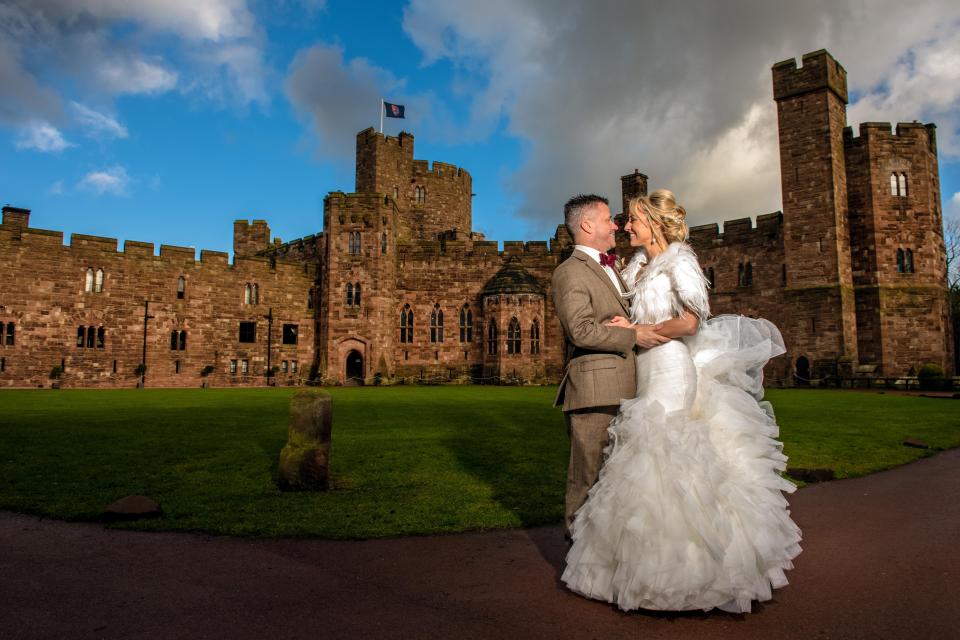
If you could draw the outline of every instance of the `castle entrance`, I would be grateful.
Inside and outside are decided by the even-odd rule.
[[[801,356],[797,359],[795,375],[797,385],[806,385],[809,383],[810,375],[810,364],[808,359],[804,356]]]
[[[346,377],[347,381],[354,381],[362,384],[364,377],[363,357],[357,350],[352,350],[347,354],[346,361]]]

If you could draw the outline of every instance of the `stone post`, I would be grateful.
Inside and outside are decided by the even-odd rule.
[[[296,392],[291,401],[287,443],[281,451],[278,472],[278,485],[281,490],[326,490],[328,486],[329,456],[331,439],[332,413],[332,398],[321,390],[309,389]]]

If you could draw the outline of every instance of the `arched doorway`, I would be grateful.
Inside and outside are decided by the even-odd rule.
[[[797,359],[795,373],[796,383],[799,385],[805,385],[809,384],[810,374],[810,364],[808,359],[804,356],[801,356]]]
[[[363,383],[364,375],[364,368],[363,357],[359,351],[352,350],[347,354],[346,361],[346,380]]]

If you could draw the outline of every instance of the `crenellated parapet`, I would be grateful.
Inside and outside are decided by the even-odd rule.
[[[823,49],[802,55],[802,66],[798,67],[795,59],[791,58],[774,64],[772,68],[773,75],[774,99],[779,101],[826,89],[830,91],[845,104],[848,100],[846,71],[827,50]]]
[[[725,221],[721,233],[719,223],[713,223],[692,227],[689,231],[689,240],[694,247],[701,250],[713,247],[735,244],[740,245],[774,243],[782,241],[783,217],[781,211],[768,214],[757,216],[755,227],[752,218],[743,218]]]
[[[122,250],[118,249],[120,243],[117,238],[76,233],[69,234],[69,244],[64,244],[64,232],[29,227],[23,229],[4,226],[0,228],[0,242],[26,256],[34,256],[38,259],[55,256],[58,261],[73,260],[85,264],[108,264],[112,262],[136,261],[158,268],[192,266],[198,268],[209,267],[234,269],[240,263],[248,270],[252,265],[272,271],[291,270],[295,272],[303,272],[302,262],[268,256],[251,256],[235,255],[233,266],[229,262],[229,253],[204,249],[200,250],[197,260],[197,248],[161,244],[158,252],[154,243],[125,239]]]

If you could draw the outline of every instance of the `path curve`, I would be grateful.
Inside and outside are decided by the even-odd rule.
[[[952,450],[885,473],[807,487],[791,497],[793,516],[804,531],[803,551],[788,577],[792,583],[751,615],[622,613],[609,605],[583,599],[565,591],[557,579],[566,549],[559,527],[366,541],[254,540],[172,533],[150,533],[103,529],[100,525],[69,523],[0,512],[0,638],[291,638],[576,638],[678,638],[797,639],[960,638],[960,450]]]

